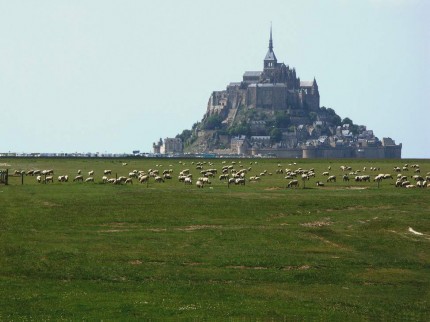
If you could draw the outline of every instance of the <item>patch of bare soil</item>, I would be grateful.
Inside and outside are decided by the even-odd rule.
[[[131,265],[141,265],[142,263],[142,261],[138,260],[133,260],[129,262]]]
[[[220,225],[192,225],[185,227],[177,228],[174,230],[185,231],[192,231],[206,229],[220,229],[223,227]]]
[[[300,224],[301,226],[308,227],[318,227],[329,226],[333,223],[329,221],[329,218],[326,219],[322,221],[317,221],[305,223]]]
[[[107,230],[101,230],[98,232],[105,233],[116,233],[130,231],[127,229],[109,229]]]
[[[226,268],[233,269],[250,270],[266,270],[267,268],[268,267],[256,266],[246,266],[241,265],[237,266],[226,266]]]
[[[270,187],[263,189],[269,191],[278,190],[283,190],[283,188],[279,187]]]
[[[304,265],[300,266],[287,266],[282,268],[282,270],[288,270],[286,271],[295,270],[307,270],[311,268],[309,265]]]
[[[149,228],[144,230],[147,230],[145,231],[158,232],[164,232],[168,230],[164,228]]]
[[[41,203],[43,204],[41,205],[48,207],[58,207],[61,205],[50,202],[46,201]]]

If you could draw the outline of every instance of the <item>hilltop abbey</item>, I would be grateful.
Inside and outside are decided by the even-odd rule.
[[[202,121],[195,124],[192,130],[185,130],[175,138],[184,143],[176,146],[184,147],[187,153],[213,153],[221,155],[237,155],[262,156],[267,155],[279,157],[312,158],[400,158],[402,145],[398,145],[390,138],[379,139],[366,126],[354,124],[349,118],[341,119],[332,108],[320,107],[320,96],[317,82],[315,78],[311,81],[303,81],[297,76],[295,68],[278,61],[273,48],[272,28],[270,28],[269,46],[263,62],[263,69],[259,71],[247,71],[243,74],[242,81],[229,83],[225,90],[212,92]],[[161,141],[154,145],[154,152],[164,151],[165,154],[183,152],[176,149],[171,151]],[[173,140],[166,138],[166,142]]]

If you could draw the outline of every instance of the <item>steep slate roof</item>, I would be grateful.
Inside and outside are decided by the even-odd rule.
[[[244,72],[243,77],[260,77],[262,73],[261,71],[245,71],[245,74]]]
[[[312,87],[313,83],[313,81],[300,81],[300,87]]]
[[[264,60],[276,60],[276,57],[274,52],[269,49],[269,50],[266,55]]]

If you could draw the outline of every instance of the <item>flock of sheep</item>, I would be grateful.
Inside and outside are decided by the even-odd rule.
[[[228,185],[244,185],[248,182],[253,183],[261,181],[265,176],[282,175],[287,181],[286,188],[298,188],[301,184],[305,187],[311,178],[321,178],[315,182],[317,187],[323,187],[327,184],[336,182],[338,177],[332,171],[331,166],[327,166],[327,170],[317,175],[315,169],[291,168],[283,168],[281,164],[277,164],[275,171],[271,172],[266,169],[258,173],[253,173],[252,164],[256,165],[258,161],[251,161],[247,168],[241,161],[222,162],[221,169],[217,169],[212,162],[190,162],[197,174],[194,178],[191,169],[186,167],[185,162],[179,161],[181,168],[177,176],[177,180],[185,185],[195,185],[199,189],[211,184],[214,179],[224,182]],[[359,182],[374,182],[379,183],[386,180],[392,180],[395,187],[406,188],[425,188],[430,187],[430,172],[422,175],[418,164],[405,164],[401,167],[394,167],[395,176],[387,173],[380,173],[380,168],[373,167],[358,169],[353,169],[349,166],[341,165],[339,178],[344,182],[354,181]],[[112,170],[105,169],[100,183],[113,184],[133,184],[133,179],[141,184],[150,182],[163,183],[174,178],[174,172],[172,164],[168,169],[160,170],[161,165],[157,164],[156,169],[140,170],[132,170],[126,175],[112,177]],[[53,169],[47,170],[15,170],[14,175],[20,175],[35,176],[38,183],[51,183],[55,181]],[[95,183],[95,170],[89,170],[86,177],[80,169],[70,180],[76,182]],[[57,176],[58,182],[69,182],[69,175],[63,174]],[[297,166],[294,162],[290,167]],[[123,167],[128,165],[124,162]]]

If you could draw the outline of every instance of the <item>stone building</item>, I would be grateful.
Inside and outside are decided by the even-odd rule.
[[[158,143],[153,142],[153,153],[156,154],[179,154],[183,153],[183,144],[181,139],[179,138],[165,138],[164,141],[161,138]]]

